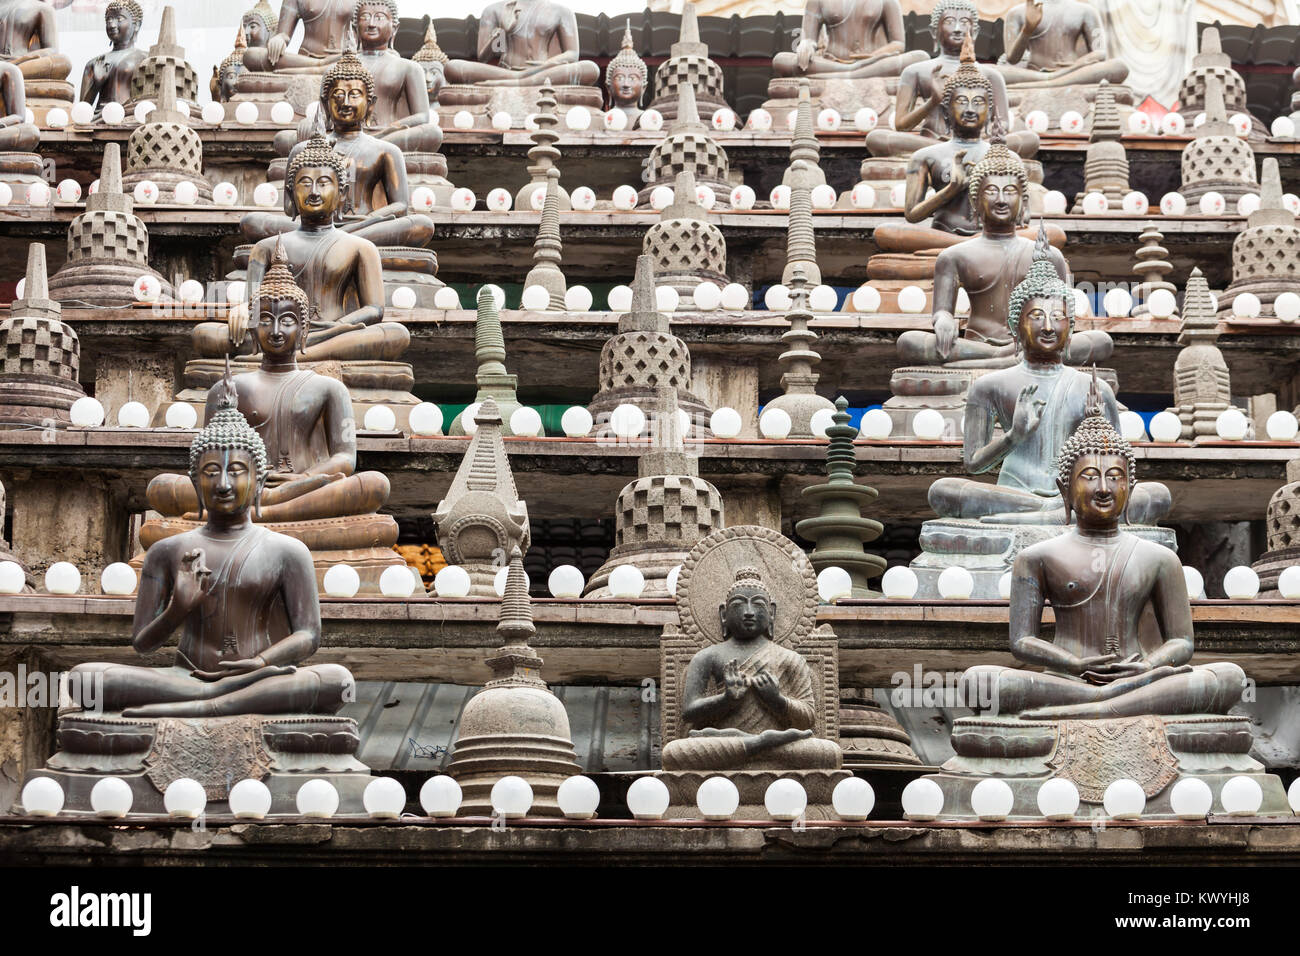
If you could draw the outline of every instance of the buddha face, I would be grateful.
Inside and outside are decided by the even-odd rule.
[[[299,303],[291,299],[264,299],[259,301],[258,323],[256,330],[257,341],[263,354],[272,359],[291,360],[302,338],[303,320]]]
[[[238,516],[248,512],[253,504],[258,482],[255,459],[251,452],[242,448],[211,449],[203,453],[198,460],[194,481],[200,502],[210,514],[224,516]]]
[[[289,215],[301,215],[305,220],[320,221],[330,219],[338,208],[340,197],[340,187],[337,172],[330,166],[302,166],[295,174],[288,195],[292,197],[292,208]]]
[[[265,22],[261,17],[253,13],[245,14],[241,22],[245,35],[245,40],[248,47],[253,48],[265,47],[269,38]]]
[[[1056,297],[1034,298],[1026,301],[1022,309],[1018,326],[1021,345],[1026,354],[1042,358],[1060,358],[1068,347],[1070,332],[1069,317],[1063,300]]]
[[[428,91],[431,105],[437,105],[439,92],[446,83],[444,65],[436,61],[430,61],[422,64],[425,72]]]
[[[611,93],[616,105],[639,105],[644,89],[644,83],[638,70],[627,68],[620,68],[613,72],[609,80]]]
[[[1128,459],[1123,455],[1114,453],[1089,453],[1079,457],[1073,465],[1069,487],[1061,490],[1064,498],[1068,501],[1080,526],[1095,528],[1112,528],[1119,525],[1130,495]]]
[[[221,100],[225,102],[229,101],[236,91],[236,85],[238,78],[245,70],[242,63],[232,63],[223,70],[220,76],[220,88]]]
[[[939,21],[937,40],[942,51],[953,56],[959,55],[962,45],[967,35],[976,36],[978,32],[978,21],[965,11],[951,10],[943,14]]]
[[[126,10],[121,8],[114,8],[105,15],[105,27],[107,36],[114,48],[120,49],[130,45],[138,32],[138,26]]]
[[[1013,174],[994,174],[985,177],[978,192],[979,208],[977,212],[980,221],[987,226],[1002,227],[1014,227],[1020,220],[1024,198],[1023,190],[1019,178]]]
[[[764,591],[754,588],[741,588],[730,595],[720,609],[723,632],[726,637],[743,642],[771,636],[774,622],[775,609],[769,597]]]
[[[326,103],[328,114],[335,125],[344,128],[359,128],[364,122],[369,110],[369,102],[366,84],[362,79],[340,79],[334,83],[333,88],[329,91]]]
[[[987,91],[981,86],[958,86],[953,92],[949,110],[950,119],[954,128],[963,133],[978,133],[987,123],[989,107],[989,97]]]
[[[363,4],[356,12],[356,25],[363,48],[367,50],[385,49],[389,46],[395,31],[395,25],[387,4]]]

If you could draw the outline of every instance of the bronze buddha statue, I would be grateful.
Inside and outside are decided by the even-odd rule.
[[[899,76],[907,66],[925,58],[920,51],[906,52],[902,10],[898,0],[807,0],[795,50],[776,54],[772,62],[774,74],[779,77],[805,76],[812,78],[850,79]]]
[[[489,5],[479,19],[476,61],[452,59],[445,64],[446,82],[453,84],[493,86],[597,86],[601,70],[595,62],[580,59],[576,18],[572,11],[551,0],[498,0]]]
[[[358,0],[355,9],[355,30],[360,46],[358,53],[360,61],[373,77],[376,95],[373,110],[366,120],[374,126],[369,134],[395,145],[404,153],[414,152],[437,153],[443,139],[443,131],[431,118],[428,78],[420,65],[399,55],[392,46],[398,23],[396,0]]]
[[[1004,23],[1004,55],[997,68],[1003,75],[1008,86],[1024,89],[1095,85],[1106,79],[1110,84],[1122,84],[1128,76],[1128,67],[1119,59],[1109,57],[1102,23],[1096,9],[1078,0],[1025,0],[1023,5],[1013,6],[1006,15]]]
[[[131,100],[131,80],[146,55],[145,51],[133,46],[143,23],[143,11],[138,0],[112,0],[105,9],[105,29],[110,45],[109,50],[93,58],[86,64],[81,82],[80,99],[100,109],[110,101],[125,105]]]

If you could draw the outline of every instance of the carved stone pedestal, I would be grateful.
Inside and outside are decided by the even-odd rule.
[[[1176,782],[1191,777],[1202,779],[1215,795],[1212,812],[1224,813],[1218,795],[1226,781],[1237,774],[1251,777],[1260,784],[1264,797],[1259,816],[1291,816],[1281,780],[1248,754],[1253,740],[1248,717],[1189,714],[1175,717],[1148,716],[1099,720],[1038,721],[1007,717],[967,717],[956,720],[951,737],[955,756],[945,763],[940,774],[928,775],[944,790],[943,820],[976,820],[969,794],[980,780],[996,777],[1005,781],[1016,795],[1010,819],[1043,819],[1037,804],[1037,792],[1045,781],[1057,776],[1074,782],[1080,794],[1079,818],[1106,815],[1102,802],[1106,788],[1117,779],[1132,779],[1142,787],[1147,799],[1142,819],[1173,819],[1169,796]]]
[[[886,122],[893,105],[899,82],[897,77],[888,78],[778,77],[769,81],[767,98],[762,107],[772,114],[774,129],[786,129],[789,114],[797,110],[800,82],[809,82],[814,115],[823,109],[833,108],[850,123],[857,112],[864,107],[873,109],[882,122]]]
[[[439,91],[437,107],[444,130],[453,128],[453,118],[458,111],[467,110],[474,115],[476,128],[491,129],[491,118],[501,111],[510,114],[513,128],[523,128],[527,117],[537,112],[541,86],[489,86],[448,84]],[[597,87],[570,85],[553,86],[558,113],[563,116],[574,106],[586,107],[592,113],[592,129],[603,129],[603,94]]]
[[[982,369],[951,369],[939,366],[930,366],[896,368],[891,375],[890,385],[892,396],[882,405],[893,421],[893,434],[904,437],[913,435],[912,423],[916,414],[925,409],[933,409],[943,415],[945,422],[944,438],[959,439],[962,434],[966,393],[975,377],[989,370]]]
[[[130,786],[134,796],[131,813],[163,814],[163,794],[168,784],[179,778],[193,778],[206,788],[208,814],[229,814],[227,799],[230,788],[246,777],[261,780],[272,792],[271,814],[297,815],[295,796],[301,784],[319,777],[333,784],[340,796],[339,813],[345,815],[365,814],[361,796],[371,779],[369,769],[355,758],[360,741],[355,720],[340,717],[303,715],[190,718],[127,719],[117,715],[70,714],[59,718],[56,734],[57,751],[43,768],[28,775],[55,778],[66,794],[64,814],[91,814],[90,793],[95,783],[108,776],[118,776]]]
[[[42,157],[38,153],[18,152],[0,152],[0,181],[10,186],[13,191],[13,205],[27,205],[26,190],[29,185],[35,182],[44,180]]]

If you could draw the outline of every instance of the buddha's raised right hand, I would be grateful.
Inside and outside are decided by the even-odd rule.
[[[725,664],[723,670],[724,692],[728,700],[734,702],[738,700],[747,692],[750,680],[740,673],[738,662],[733,658]]]
[[[186,612],[196,607],[213,588],[215,579],[211,571],[204,563],[204,549],[193,549],[182,555],[179,569],[174,586],[171,600]]]
[[[1018,397],[1012,424],[1012,434],[1017,442],[1022,441],[1036,429],[1040,423],[1042,410],[1047,403],[1043,400],[1034,399],[1037,389],[1037,385],[1026,385],[1022,389]]]
[[[1029,32],[1035,31],[1041,23],[1044,15],[1042,0],[1026,0],[1025,5],[1025,29]]]

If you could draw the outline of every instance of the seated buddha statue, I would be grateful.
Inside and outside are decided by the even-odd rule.
[[[374,79],[376,98],[367,122],[373,125],[370,135],[395,145],[404,153],[414,152],[437,153],[443,139],[442,129],[431,120],[428,78],[420,65],[399,55],[392,45],[398,22],[396,0],[359,0],[355,9],[355,27],[360,46],[359,59]]]
[[[620,49],[616,56],[610,60],[605,72],[605,83],[608,96],[608,108],[621,110],[628,116],[627,129],[634,129],[643,111],[642,104],[648,80],[648,68],[645,62],[636,52],[629,21],[626,25]]]
[[[447,83],[462,85],[539,87],[545,84],[596,87],[601,69],[595,62],[580,59],[576,17],[572,11],[551,0],[498,0],[488,6],[479,20],[476,61],[452,59],[444,65]]]
[[[190,474],[183,477],[204,524],[156,543],[145,554],[135,609],[132,644],[142,655],[160,650],[177,630],[181,631],[174,664],[168,668],[111,663],[80,664],[72,672],[102,676],[101,710],[136,718],[295,714],[333,714],[355,696],[352,674],[340,664],[305,664],[321,644],[321,621],[312,560],[304,544],[252,521],[258,498],[264,499],[276,489],[264,487],[270,475],[264,442],[237,408],[235,393],[219,385],[210,417],[189,448]]]
[[[898,0],[807,0],[795,50],[776,54],[773,58],[773,73],[779,77],[801,76],[846,79],[899,76],[907,66],[925,58],[921,51],[905,52],[905,38],[902,10]]]
[[[1023,5],[1013,7],[1007,12],[1004,24],[1004,55],[997,66],[1008,86],[1025,89],[1096,85],[1104,79],[1113,84],[1122,84],[1130,72],[1122,60],[1108,56],[1104,28],[1096,10],[1079,0],[1025,0]]]
[[[1029,720],[1103,719],[1153,715],[1224,714],[1241,698],[1246,676],[1236,663],[1190,664],[1194,649],[1192,620],[1183,568],[1175,552],[1122,529],[1136,489],[1134,453],[1096,404],[1063,445],[1055,464],[1057,492],[1073,525],[1061,535],[1023,549],[1015,559],[1010,604],[1011,650],[1016,659],[1036,670],[984,665],[970,669],[963,679],[994,688],[999,713]],[[1040,634],[1045,603],[1051,603],[1056,623],[1050,638]],[[1144,614],[1158,627],[1158,642],[1141,640]]]
[[[667,742],[661,754],[664,771],[693,770],[709,771],[772,768],[785,770],[838,769],[842,758],[837,742],[813,736],[816,713],[813,672],[804,656],[773,641],[776,609],[771,595],[756,567],[741,567],[719,610],[723,641],[701,648],[690,660],[681,692],[681,720],[690,728],[687,735]]]
[[[377,138],[365,131],[376,104],[377,94],[374,78],[353,51],[347,51],[322,78],[318,120],[326,129],[316,131],[343,160],[344,220],[337,228],[380,246],[424,247],[432,237],[435,225],[428,216],[410,213],[406,163],[398,143]],[[295,229],[294,216],[301,211],[292,198],[297,191],[286,177],[285,214],[254,212],[241,219],[241,228],[246,238],[254,242]],[[288,169],[299,168],[295,155],[319,142],[315,138],[297,143],[288,153]]]
[[[26,120],[25,81],[19,68],[11,63],[0,61],[0,140],[0,153],[33,153],[40,143],[40,129]],[[0,173],[5,172],[3,159],[0,157]]]
[[[321,74],[341,56],[345,39],[353,22],[355,0],[283,0],[274,31],[261,48],[250,43],[245,53],[245,65],[249,71],[300,74]],[[300,23],[303,29],[302,39],[296,53],[287,52],[287,47]]]
[[[44,0],[0,0],[0,58],[17,66],[27,81],[66,81],[72,67],[70,59],[58,50],[58,38],[54,7]],[[65,99],[72,99],[70,89]]]
[[[277,18],[266,0],[261,0],[256,6],[244,13],[236,37],[234,49],[214,70],[210,91],[214,102],[228,102],[236,91],[238,77],[245,72],[244,55],[250,47],[264,50],[269,39],[276,30]]]
[[[438,45],[435,25],[432,18],[427,25],[423,46],[412,55],[412,60],[420,66],[425,75],[428,98],[431,105],[436,106],[439,102],[439,95],[442,88],[446,83],[445,66],[449,59]]]
[[[124,104],[131,100],[131,80],[147,53],[133,45],[143,24],[143,11],[138,0],[112,0],[105,9],[105,29],[110,45],[109,50],[93,58],[86,64],[81,82],[80,99],[102,109],[109,101]]]
[[[988,82],[989,117],[1004,130],[1012,129],[1005,82],[1000,72],[992,66],[979,64],[974,61],[973,45],[980,28],[979,14],[972,0],[937,0],[931,14],[931,28],[939,50],[933,58],[909,65],[902,72],[896,97],[893,129],[878,127],[867,133],[866,142],[869,154],[880,157],[903,157],[948,138],[952,132],[945,101],[947,80],[968,60]],[[1025,160],[1035,155],[1039,142],[1037,134],[1029,130],[1006,132],[1006,146]]]
[[[1071,286],[1061,279],[1054,264],[1045,256],[1035,259],[1026,278],[1015,287],[1009,300],[1007,324],[1020,349],[1017,364],[975,378],[966,393],[963,432],[963,459],[968,472],[981,475],[999,467],[997,485],[957,477],[941,478],[932,484],[927,499],[940,517],[972,519],[999,524],[1064,524],[1068,515],[1053,465],[1056,453],[1094,406],[1117,427],[1119,410],[1111,388],[1096,378],[1063,363],[1070,346],[1074,321],[1074,295]],[[1132,487],[1126,514],[1132,524],[1152,525],[1169,511],[1169,489],[1154,482]]]
[[[336,360],[395,360],[409,344],[409,331],[400,323],[384,321],[384,295],[380,255],[374,243],[356,233],[354,221],[337,222],[341,181],[346,171],[343,157],[321,136],[299,147],[292,153],[285,190],[286,212],[298,219],[284,217],[291,230],[259,241],[251,253],[248,270],[249,302],[253,302],[275,256],[283,253],[288,268],[308,297],[311,307],[302,345],[304,361]],[[196,326],[191,339],[198,356],[221,357],[234,347],[238,354],[249,355],[259,351],[260,341],[240,327],[237,312],[235,324],[207,321]]]

